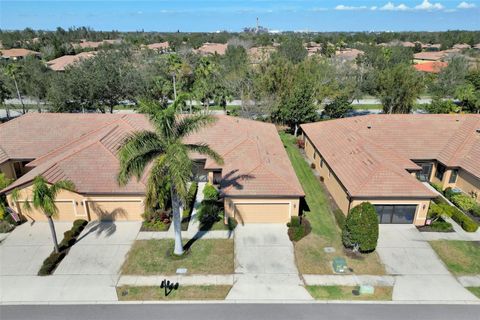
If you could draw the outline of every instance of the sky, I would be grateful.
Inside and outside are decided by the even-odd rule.
[[[139,30],[172,32],[177,31],[201,31],[212,32],[220,30],[239,31],[248,26],[255,26],[257,16],[261,25],[272,30],[288,31],[438,31],[458,29],[467,30],[480,30],[480,0],[385,0],[381,1],[363,0],[242,0],[218,0],[214,1],[178,0],[122,1],[114,0],[92,1],[81,1],[69,0],[63,1],[41,0],[34,1],[18,0],[0,0],[0,29],[22,29],[29,27],[35,29],[52,30],[59,26],[64,28],[86,26],[99,30],[137,31]]]

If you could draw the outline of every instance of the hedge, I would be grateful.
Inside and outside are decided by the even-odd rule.
[[[450,205],[441,197],[438,197],[434,199],[435,204],[442,205],[442,210],[448,210],[448,215],[450,215],[452,219],[460,225],[465,231],[470,232],[475,232],[480,226],[472,219],[464,213],[459,209],[455,207]]]
[[[295,242],[299,241],[310,233],[312,229],[310,223],[307,219],[306,217],[293,216],[292,218],[291,216],[291,220],[288,224],[287,222],[288,231],[288,235],[290,240]]]
[[[64,236],[63,240],[59,243],[60,253],[53,252],[45,259],[38,273],[39,276],[44,276],[52,274],[60,262],[61,262],[68,252],[68,249],[76,242],[78,237],[88,223],[87,220],[79,219],[75,220],[71,229],[64,232]]]

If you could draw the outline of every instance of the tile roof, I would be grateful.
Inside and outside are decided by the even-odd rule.
[[[444,68],[448,66],[448,62],[436,61],[428,61],[428,62],[417,64],[414,65],[414,67],[417,71],[429,73],[440,73],[440,71]]]
[[[48,61],[47,64],[51,70],[58,71],[64,71],[66,67],[67,67],[85,59],[92,58],[95,54],[94,50],[91,52],[82,52],[78,54],[74,55],[67,55]]]
[[[420,168],[411,160],[437,160],[448,166],[461,168],[480,178],[480,135],[476,130],[480,129],[480,115],[369,115],[366,116],[327,121],[301,125],[302,129],[325,159],[351,196],[364,197],[428,197],[433,195],[406,170],[417,170]]]
[[[161,50],[168,49],[169,47],[169,42],[167,41],[165,42],[155,43],[149,44],[146,46],[150,49],[155,50]]]
[[[437,51],[435,52],[423,52],[415,53],[414,55],[414,59],[419,60],[439,61],[445,58],[447,54],[446,52],[442,51]]]
[[[227,44],[217,43],[210,43],[206,42],[195,51],[201,54],[213,54],[224,55],[226,51],[228,46]]]
[[[117,151],[125,137],[135,131],[142,130],[151,130],[151,125],[145,116],[137,114],[118,115],[96,114],[43,114],[31,113],[0,125],[0,136],[8,137],[0,141],[0,159],[28,158],[35,159],[27,165],[33,169],[13,183],[6,191],[29,182],[37,175],[44,175],[48,181],[53,182],[66,178],[73,180],[79,193],[144,193],[146,176],[139,181],[133,179],[124,187],[119,187],[116,179],[119,169],[119,163],[116,156]],[[224,157],[224,164],[220,166],[210,159],[193,154],[191,158],[206,160],[206,168],[221,168],[223,177],[221,182],[222,192],[230,196],[303,196],[303,192],[274,126],[270,124],[226,116],[217,116],[217,122],[186,138],[187,143],[207,143]]]
[[[1,56],[4,58],[10,58],[25,57],[31,55],[36,55],[37,57],[41,53],[30,50],[21,48],[13,48],[15,49],[11,49],[1,50]]]

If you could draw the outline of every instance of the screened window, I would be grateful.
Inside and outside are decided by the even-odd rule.
[[[446,170],[445,166],[439,163],[438,165],[437,163],[437,170],[435,174],[435,177],[441,181],[443,180],[444,172],[445,174],[445,168]]]
[[[378,218],[380,224],[408,224],[413,223],[415,215],[416,209],[416,205],[375,205],[376,210]]]
[[[458,174],[458,170],[457,169],[453,169],[455,170],[452,170],[451,175],[449,181],[449,183],[455,183],[457,179]]]

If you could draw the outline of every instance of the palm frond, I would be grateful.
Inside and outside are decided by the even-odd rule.
[[[149,209],[153,209],[157,207],[164,209],[166,208],[170,193],[170,185],[167,176],[168,169],[166,166],[165,155],[161,155],[155,159],[148,178],[146,189],[145,208]]]
[[[164,152],[164,144],[154,132],[146,131],[141,131],[133,134],[126,139],[120,149],[118,154],[120,162],[120,171],[117,178],[120,185],[125,185],[133,175],[139,180],[143,174],[146,167],[153,159]]]
[[[60,190],[75,191],[75,185],[72,181],[68,180],[60,180],[55,183],[50,187],[52,196],[54,199]]]
[[[186,116],[178,120],[177,121],[175,127],[175,134],[176,138],[182,138],[196,132],[201,129],[208,125],[210,125],[217,121],[217,118],[211,115],[207,114],[194,114],[196,115]]]
[[[219,154],[214,150],[210,148],[208,144],[187,144],[186,147],[190,150],[188,151],[196,152],[200,154],[205,155],[213,159],[217,164],[222,165],[224,162],[222,156]]]
[[[190,182],[192,175],[193,161],[189,158],[188,154],[188,150],[185,145],[179,143],[175,144],[171,144],[167,150],[166,157],[166,163],[168,170],[168,172],[174,193],[175,191],[184,202],[187,199],[188,189],[188,183]]]

